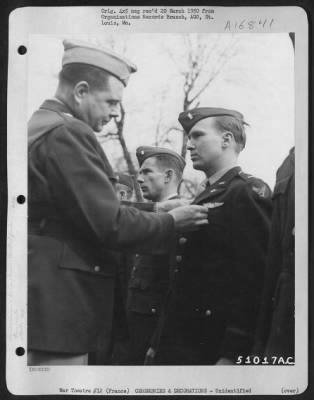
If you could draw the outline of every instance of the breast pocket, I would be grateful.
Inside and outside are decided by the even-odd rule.
[[[200,235],[200,242],[202,245],[201,247],[204,251],[206,255],[208,252],[218,254],[224,254],[229,239],[230,223],[231,219],[228,215],[228,210],[225,204],[211,208],[209,208],[208,217],[209,224],[204,227]]]
[[[68,242],[63,242],[63,247],[61,256],[59,264],[59,268],[66,270],[71,270],[98,276],[110,278],[114,276],[114,269],[113,260],[110,261],[107,255],[107,262],[105,259],[106,257],[100,253],[98,248],[90,248],[87,250],[85,250],[81,243],[74,241]]]

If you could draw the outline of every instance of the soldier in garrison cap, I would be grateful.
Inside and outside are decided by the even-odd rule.
[[[116,177],[117,181],[115,185],[116,192],[121,202],[122,201],[131,201],[133,197],[134,193],[134,189],[133,178],[129,175],[121,173],[118,173]]]
[[[146,353],[150,345],[150,342],[162,309],[173,273],[173,268],[174,254],[156,256],[142,255],[137,255],[131,275],[128,287],[127,313],[129,330],[131,341],[130,353],[127,362],[130,364],[143,365]],[[138,181],[145,199],[155,202],[160,202],[172,199],[179,199],[178,189],[181,181],[184,168],[186,163],[184,159],[177,153],[167,148],[147,146],[142,146],[136,149],[136,154],[140,168],[138,177]]]
[[[161,214],[146,213],[133,208],[120,205],[113,186],[115,176],[104,152],[95,136],[110,119],[119,116],[123,91],[131,74],[136,71],[135,64],[109,51],[86,44],[64,40],[64,55],[57,90],[54,98],[46,100],[29,120],[28,135],[29,175],[28,184],[29,241],[28,264],[28,363],[34,365],[86,364],[90,352],[109,352],[112,336],[112,318],[114,307],[114,286],[116,263],[113,250],[132,252],[163,253],[167,251],[175,232],[200,223],[206,223],[205,208],[189,206]]]
[[[205,108],[194,109],[180,114],[179,120],[188,136],[188,148],[195,169],[202,171],[206,174],[206,184],[203,191],[195,198],[194,203],[205,205],[208,209],[209,224],[198,231],[184,234],[178,241],[177,256],[176,289],[172,307],[163,333],[163,337],[156,358],[156,363],[165,363],[177,365],[195,365],[232,364],[237,361],[237,357],[251,354],[257,314],[259,309],[266,257],[271,215],[271,190],[262,180],[242,172],[237,163],[239,153],[243,150],[246,140],[243,115],[236,111],[219,108]]]

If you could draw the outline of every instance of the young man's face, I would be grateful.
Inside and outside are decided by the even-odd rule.
[[[165,187],[165,171],[159,166],[157,161],[154,157],[150,157],[144,161],[139,171],[139,174],[137,179],[142,191],[144,198],[150,200],[154,201],[158,201],[162,198],[162,193]]]
[[[223,151],[223,138],[221,132],[216,127],[214,118],[206,118],[195,124],[188,135],[189,139],[187,147],[190,152],[191,159],[193,163],[193,168],[199,170],[206,172],[212,169],[218,163]]]
[[[118,182],[115,186],[116,193],[120,201],[129,200],[131,200],[132,199],[133,191],[127,186],[123,184],[119,183]]]
[[[104,89],[89,89],[81,99],[79,106],[79,111],[81,119],[85,122],[96,132],[101,132],[104,126],[109,122],[111,118],[117,118],[120,114],[120,103],[121,103],[124,86],[118,79],[112,76],[108,77],[107,87]]]

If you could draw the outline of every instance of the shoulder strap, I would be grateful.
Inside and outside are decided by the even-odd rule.
[[[28,127],[28,147],[30,148],[34,142],[52,130],[64,124],[65,118],[62,114],[51,110],[43,109],[38,109],[32,116],[29,122]]]

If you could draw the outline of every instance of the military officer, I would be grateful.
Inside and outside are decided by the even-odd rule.
[[[262,282],[264,273],[271,215],[271,190],[262,180],[243,172],[237,164],[238,156],[246,145],[245,123],[242,114],[233,110],[205,107],[192,109],[179,115],[179,120],[188,136],[188,148],[195,169],[202,171],[206,174],[206,188],[194,199],[194,204],[202,204],[208,208],[209,224],[198,231],[185,234],[178,241],[175,295],[156,359],[166,359],[168,364],[189,365],[234,364],[240,356],[250,355],[252,348],[257,313],[259,309]],[[171,345],[162,345],[173,337]]]
[[[28,243],[28,364],[86,364],[89,352],[104,351],[111,342],[115,260],[110,252],[104,254],[104,249],[161,253],[165,252],[171,242],[175,232],[190,226],[198,226],[206,223],[204,208],[184,207],[164,213],[146,213],[130,207],[121,206],[111,183],[115,180],[111,166],[94,133],[99,132],[110,119],[118,116],[124,88],[127,84],[130,75],[136,71],[135,65],[112,52],[87,44],[65,40],[62,67],[55,97],[45,101],[30,119],[28,130],[29,185],[28,190],[29,236]]]
[[[266,273],[261,308],[258,326],[255,353],[263,357],[265,356],[270,360],[274,357],[282,357],[290,362],[294,362],[295,342],[295,323],[294,319],[295,303],[295,152],[293,148],[280,167],[277,172],[276,181],[273,196],[273,209],[271,231]]]
[[[171,262],[173,268],[173,255],[161,255],[153,256],[137,255],[129,283],[127,309],[130,337],[131,337],[130,358],[129,363],[136,364],[143,364],[148,347],[167,294],[172,273],[171,268]],[[186,161],[177,153],[167,148],[147,146],[141,146],[136,150],[136,154],[140,168],[138,177],[138,181],[145,199],[155,202],[162,202],[167,200],[179,198],[178,191]]]

